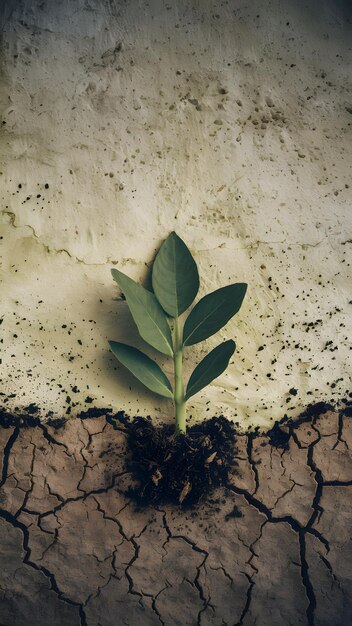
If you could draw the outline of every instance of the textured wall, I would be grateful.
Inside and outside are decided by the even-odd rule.
[[[233,281],[248,281],[249,293],[239,315],[220,334],[235,339],[238,347],[227,372],[189,403],[193,417],[222,412],[246,423],[265,424],[289,411],[292,415],[309,401],[342,397],[350,386],[350,281],[351,241],[351,10],[344,2],[234,1],[223,2],[75,0],[4,0],[0,6],[2,26],[0,101],[2,119],[0,182],[3,256],[1,305],[3,320],[2,390],[12,406],[37,402],[45,412],[78,411],[88,396],[97,405],[171,418],[172,404],[152,395],[115,363],[107,348],[107,337],[143,346],[109,273],[113,264],[142,282],[161,242],[173,228],[185,239],[199,263],[203,293]],[[186,368],[189,373],[200,358],[219,341],[218,337],[189,351]]]

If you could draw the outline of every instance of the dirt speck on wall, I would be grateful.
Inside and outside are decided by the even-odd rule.
[[[1,310],[2,351],[1,388],[11,407],[36,403],[54,415],[73,414],[84,404],[109,405],[129,412],[171,418],[171,403],[156,398],[116,364],[108,349],[107,339],[123,340],[145,349],[108,271],[114,265],[137,280],[147,281],[149,266],[162,240],[174,229],[187,242],[199,266],[204,293],[234,281],[249,283],[248,295],[239,315],[222,330],[222,336],[236,340],[237,350],[226,373],[189,404],[193,419],[221,413],[244,425],[265,425],[287,413],[292,416],[310,401],[342,398],[349,390],[351,367],[351,136],[352,112],[351,67],[352,12],[347,2],[240,1],[218,2],[145,2],[4,0],[1,4],[0,149],[0,203],[3,264]],[[219,338],[188,352],[187,374]]]

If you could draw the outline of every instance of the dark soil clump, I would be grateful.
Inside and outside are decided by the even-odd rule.
[[[290,433],[285,432],[280,426],[278,421],[276,421],[273,427],[268,432],[269,439],[272,446],[277,448],[288,449],[289,445]]]
[[[87,419],[91,419],[103,416],[112,413],[112,409],[110,408],[105,408],[101,409],[101,408],[92,407],[85,411],[81,411],[77,416],[78,418],[83,420]]]
[[[331,404],[323,401],[315,403],[309,404],[303,413],[302,416],[306,416],[308,418],[316,417],[329,411],[333,411],[335,409],[334,405]]]
[[[222,416],[212,418],[189,428],[186,435],[174,436],[174,426],[165,425],[158,427],[154,426],[149,418],[137,417],[128,425],[127,434],[130,457],[126,464],[136,480],[138,486],[129,489],[128,495],[142,505],[151,504],[175,503],[184,507],[189,507],[195,504],[203,497],[210,494],[215,487],[226,484],[230,469],[236,465],[234,457],[236,453],[234,425]]]
[[[40,419],[38,415],[39,409],[35,404],[31,404],[21,410],[19,413],[15,413],[13,414],[9,411],[3,408],[0,408],[0,425],[4,428],[20,427],[24,428],[29,427],[34,427],[40,425]]]

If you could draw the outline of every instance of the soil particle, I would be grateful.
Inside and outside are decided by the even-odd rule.
[[[102,408],[91,407],[85,411],[81,411],[78,415],[77,417],[82,420],[95,418],[103,416],[112,413],[112,409],[110,408],[106,408],[100,409]]]
[[[304,415],[310,418],[313,417],[326,413],[326,412],[334,410],[334,406],[331,404],[324,402],[317,402],[319,403],[309,404],[308,406],[304,412]]]
[[[52,427],[56,430],[62,427],[63,427],[67,420],[67,418],[49,418],[46,423],[48,425]]]
[[[288,444],[290,437],[290,433],[285,432],[280,426],[279,422],[275,422],[274,426],[272,428],[268,433],[270,443],[273,447],[286,449],[288,448]]]
[[[243,515],[236,505],[235,504],[231,512],[227,513],[225,516],[225,521],[229,521],[229,520],[243,517]]]

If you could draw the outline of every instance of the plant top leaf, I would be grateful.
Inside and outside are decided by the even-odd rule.
[[[197,393],[221,374],[227,367],[230,359],[236,349],[236,345],[233,340],[229,340],[220,344],[204,357],[194,370],[189,380],[185,396],[185,400],[188,400],[189,398]]]
[[[123,365],[139,380],[148,388],[152,391],[166,398],[173,398],[173,393],[171,385],[168,379],[158,364],[138,349],[119,342],[109,341],[109,344],[113,353],[119,362]]]
[[[111,272],[114,279],[117,283],[124,294],[128,305],[141,337],[152,346],[164,354],[169,355],[173,354],[171,331],[165,314],[155,296],[141,285],[137,283],[126,275],[116,269],[112,269]]]
[[[198,292],[199,286],[199,278],[197,266],[187,246],[175,232],[171,232],[167,238],[163,243],[154,261],[152,272],[152,282],[153,290],[159,302],[167,314],[174,318],[182,314],[193,302]]]
[[[194,307],[187,318],[184,326],[183,341],[183,345],[193,345],[209,337],[215,333],[221,328],[237,313],[240,308],[247,289],[247,284],[243,283],[237,283],[219,289],[203,297]]]

